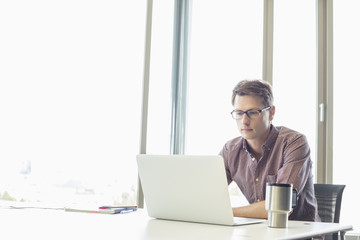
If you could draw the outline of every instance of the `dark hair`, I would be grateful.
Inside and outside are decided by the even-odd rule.
[[[235,98],[238,94],[238,96],[252,95],[261,97],[263,100],[264,107],[271,106],[272,106],[273,102],[273,98],[272,87],[268,82],[260,80],[242,80],[234,87],[232,95],[232,104],[233,106],[235,102]]]

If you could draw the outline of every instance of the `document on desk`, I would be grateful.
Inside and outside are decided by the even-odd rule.
[[[107,206],[95,207],[75,206],[71,206],[69,207],[65,207],[64,210],[70,212],[77,212],[90,213],[109,214],[123,214],[133,212],[137,210],[137,206],[127,206],[121,207],[119,206],[115,207]]]

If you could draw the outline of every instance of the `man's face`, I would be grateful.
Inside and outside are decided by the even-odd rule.
[[[273,118],[275,112],[275,108],[271,106],[271,108],[260,113],[260,115],[255,119],[250,119],[245,113],[242,118],[243,119],[236,120],[239,131],[242,136],[247,140],[261,141],[265,141],[268,135],[270,127],[271,122]],[[262,102],[262,98],[255,96],[248,95],[244,96],[240,96],[236,95],[234,103],[234,109],[243,111],[254,110],[260,110],[269,106],[264,106]]]

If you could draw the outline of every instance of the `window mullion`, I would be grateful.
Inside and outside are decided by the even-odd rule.
[[[174,17],[173,53],[172,83],[172,107],[171,130],[171,145],[170,150],[172,154],[183,154],[185,150],[185,126],[186,121],[187,77],[188,51],[189,25],[190,8],[191,0],[175,0]]]

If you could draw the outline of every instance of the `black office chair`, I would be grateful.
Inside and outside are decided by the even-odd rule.
[[[314,184],[315,198],[316,196],[318,207],[318,212],[322,222],[328,222],[339,223],[341,206],[342,196],[345,186],[346,185],[323,184]],[[338,233],[333,233],[335,234],[330,234],[325,236],[325,240],[338,240]],[[342,240],[346,239],[345,238],[345,232],[340,232],[340,236]]]

